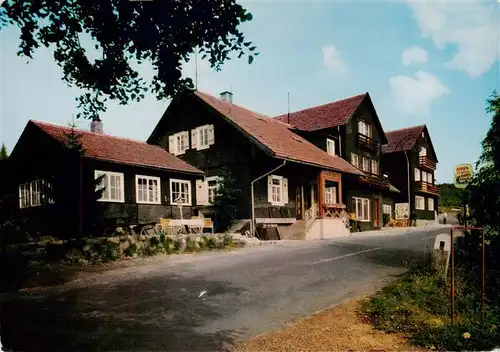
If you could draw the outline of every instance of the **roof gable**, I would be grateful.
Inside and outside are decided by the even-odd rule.
[[[174,171],[198,174],[202,174],[202,171],[171,154],[159,146],[151,145],[139,141],[76,129],[81,136],[80,140],[85,150],[85,157],[88,158],[107,161],[116,163],[170,170]],[[62,144],[66,142],[66,135],[72,130],[68,127],[37,121],[31,120],[27,123],[37,127],[43,132]]]
[[[423,132],[426,137],[432,152],[436,161],[437,161],[437,156],[434,148],[426,125],[418,125],[410,127],[386,132],[388,143],[382,146],[382,154],[388,154],[398,152],[402,152],[411,150],[417,143],[420,139]]]
[[[368,93],[361,94],[325,104],[308,108],[288,114],[284,114],[274,118],[280,121],[289,123],[301,130],[308,131],[312,131],[339,126],[346,124],[347,122],[357,109],[358,107],[368,95]]]
[[[362,172],[343,159],[337,156],[331,156],[305,139],[296,134],[291,130],[294,127],[280,121],[252,111],[243,107],[223,101],[215,97],[205,93],[195,91],[191,93],[192,94],[210,107],[214,109],[228,121],[245,134],[248,138],[261,147],[269,154],[274,157],[303,163],[352,174],[363,175]]]

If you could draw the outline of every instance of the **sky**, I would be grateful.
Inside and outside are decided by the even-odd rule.
[[[491,118],[485,111],[485,101],[495,88],[500,91],[500,0],[460,2],[350,1],[238,1],[253,14],[253,20],[240,26],[247,39],[255,44],[260,54],[250,66],[246,59],[233,59],[225,64],[221,72],[214,72],[208,63],[198,59],[198,89],[214,95],[226,90],[233,91],[233,102],[269,116],[287,113],[289,93],[291,111],[325,103],[369,91],[385,131],[421,124],[427,125],[439,160],[435,182],[452,182],[454,165],[462,163],[475,163],[481,151],[481,142],[490,126]],[[40,48],[31,61],[16,55],[20,32],[15,26],[1,29],[0,143],[5,143],[9,152],[13,149],[28,120],[33,119],[67,125],[77,113],[75,98],[80,92],[62,82],[60,69],[56,65],[49,50]],[[168,105],[168,101],[158,101],[152,96],[124,107],[109,102],[107,112],[101,116],[105,133],[145,141]],[[183,74],[194,78],[195,59],[184,65]],[[88,129],[90,121],[76,120],[81,128]],[[149,66],[143,65],[140,69],[146,76],[152,73]]]

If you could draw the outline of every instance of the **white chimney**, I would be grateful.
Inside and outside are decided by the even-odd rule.
[[[93,117],[92,119],[90,128],[91,132],[93,132],[103,134],[103,125],[101,120],[97,117]]]
[[[233,94],[232,93],[228,91],[223,91],[225,92],[220,93],[220,99],[226,102],[231,103],[232,103],[232,98]]]

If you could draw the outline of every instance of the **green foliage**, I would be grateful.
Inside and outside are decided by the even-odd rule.
[[[453,184],[444,183],[439,185],[440,189],[440,198],[439,202],[441,207],[449,208],[454,207],[462,207],[465,193],[465,190],[456,188]]]
[[[185,251],[188,252],[194,252],[197,250],[196,243],[195,239],[190,236],[189,235],[186,239],[186,246]]]
[[[225,167],[221,169],[220,175],[222,179],[218,187],[211,209],[214,213],[214,224],[216,232],[224,232],[229,228],[237,216],[237,207],[238,197],[241,192],[241,190],[236,187],[236,180],[233,176],[229,168]]]
[[[87,118],[95,117],[106,110],[106,100],[117,100],[121,105],[142,100],[147,94],[155,94],[158,100],[170,97],[185,87],[193,87],[192,78],[182,78],[181,64],[188,60],[190,54],[197,51],[210,62],[212,68],[219,70],[234,52],[240,58],[247,54],[249,63],[253,63],[256,47],[247,42],[237,26],[252,19],[251,14],[233,0],[189,1],[72,0],[42,0],[34,2],[19,0],[3,1],[0,16],[2,25],[15,25],[21,29],[20,45],[18,55],[33,58],[34,50],[43,45],[54,52],[54,59],[63,70],[63,81],[85,92],[77,99],[82,112],[77,115]],[[133,65],[142,62],[150,63],[155,73],[151,81],[145,80]],[[90,45],[96,48],[86,47],[84,39],[90,39]]]
[[[450,316],[449,280],[444,281],[441,276],[422,268],[414,268],[402,277],[386,287],[361,305],[360,311],[376,328],[389,332],[400,332],[410,334],[412,343],[419,346],[441,350],[489,350],[500,344],[500,316],[497,308],[493,305],[487,308],[488,313],[484,324],[480,321],[478,312],[480,299],[477,282],[470,281],[475,277],[465,268],[458,268],[456,275],[456,299],[457,325],[451,325]],[[469,333],[471,338],[464,337],[463,333]]]
[[[66,143],[65,145],[68,151],[72,154],[80,155],[80,156],[85,154],[85,150],[81,141],[81,138],[83,134],[79,132],[76,130],[78,126],[74,122],[69,124],[70,130],[70,132],[64,132],[64,134],[66,138]]]
[[[8,154],[7,149],[5,145],[5,144],[2,143],[2,145],[0,149],[0,160],[7,160],[8,158]]]
[[[487,103],[487,112],[492,114],[492,122],[489,130],[486,136],[482,142],[482,153],[477,164],[477,170],[471,183],[468,187],[468,202],[473,210],[474,217],[478,224],[488,226],[498,234],[500,231],[500,96],[494,91]]]
[[[135,243],[134,244],[130,244],[123,252],[126,257],[133,257],[137,252],[137,247]]]
[[[204,236],[205,248],[211,250],[218,248],[217,247],[217,243],[214,237],[210,236],[206,236],[205,238]]]
[[[388,214],[384,213],[382,217],[383,223],[384,227],[385,226],[389,223],[390,219],[390,214]]]

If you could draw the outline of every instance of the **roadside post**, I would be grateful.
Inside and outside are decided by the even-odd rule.
[[[454,260],[454,230],[463,230],[464,232],[468,230],[472,230],[481,231],[482,235],[481,236],[481,295],[481,311],[482,321],[485,322],[485,234],[484,229],[485,228],[481,227],[453,226],[450,231],[451,249],[450,248],[451,254],[451,322],[453,326],[455,319],[455,283]]]

